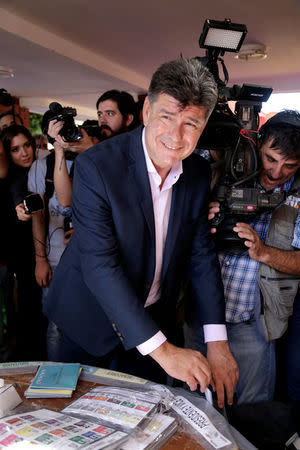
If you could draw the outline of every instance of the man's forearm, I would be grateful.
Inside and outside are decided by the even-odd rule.
[[[262,254],[258,260],[263,263],[281,272],[297,276],[300,276],[300,251],[287,251],[268,246],[264,246],[264,250]]]

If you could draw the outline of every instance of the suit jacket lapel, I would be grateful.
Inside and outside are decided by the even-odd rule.
[[[153,207],[151,189],[147,169],[143,148],[142,143],[142,127],[141,127],[131,134],[131,143],[129,151],[129,175],[133,183],[133,189],[138,198],[142,210],[150,232],[152,241],[155,249],[155,228]]]
[[[176,183],[173,186],[171,206],[167,234],[164,253],[162,272],[161,278],[163,279],[166,273],[173,251],[173,250],[176,245],[177,237],[182,223],[182,219],[184,203],[186,188],[184,181],[184,172],[183,172]]]

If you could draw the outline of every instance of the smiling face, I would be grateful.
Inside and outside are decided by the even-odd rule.
[[[290,158],[280,154],[281,150],[276,148],[271,148],[270,146],[271,142],[269,141],[262,145],[260,151],[262,164],[262,168],[260,174],[260,183],[266,190],[273,189],[278,186],[282,185],[292,177],[300,167],[300,159]]]
[[[173,165],[189,156],[194,150],[207,121],[205,107],[192,105],[186,107],[182,109],[178,101],[172,97],[166,94],[160,94],[150,106],[148,97],[144,100],[143,117],[145,128],[145,137],[147,152],[163,182]]]
[[[33,159],[33,149],[32,144],[29,139],[27,139],[25,135],[19,134],[12,138],[11,143],[10,150],[10,154],[12,162],[19,167],[28,168],[32,165]]]

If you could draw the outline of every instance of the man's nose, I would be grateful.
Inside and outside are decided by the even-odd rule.
[[[171,128],[170,133],[174,141],[181,141],[183,134],[183,128],[182,124],[179,124],[174,122]]]
[[[281,177],[282,175],[282,168],[283,167],[280,166],[276,167],[271,170],[271,174],[274,179],[277,179]]]

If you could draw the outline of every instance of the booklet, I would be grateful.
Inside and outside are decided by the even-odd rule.
[[[48,365],[42,364],[39,368],[33,380],[30,385],[30,389],[68,389],[75,390],[80,370],[80,363],[66,363],[64,364],[60,364]]]
[[[46,364],[42,364],[39,368],[35,376],[27,390],[24,392],[25,398],[40,398],[71,397],[76,386],[81,369],[80,364],[79,363],[73,364],[64,363],[62,364],[54,364],[50,365]]]

